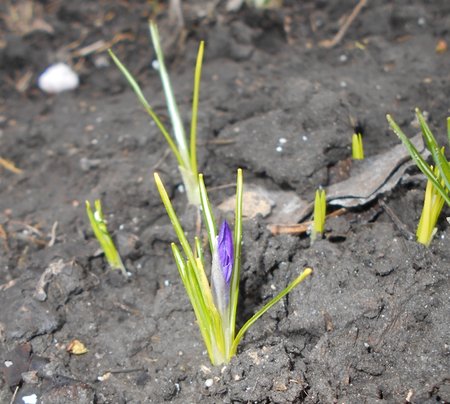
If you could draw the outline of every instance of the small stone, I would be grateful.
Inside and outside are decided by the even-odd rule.
[[[209,378],[211,379],[207,379],[205,382],[205,386],[208,388],[212,386],[213,384],[213,379]]]
[[[66,64],[62,63],[58,63],[48,67],[41,75],[38,80],[38,85],[41,90],[47,93],[56,94],[65,91],[72,90],[78,87],[79,83],[79,79],[77,74]]]

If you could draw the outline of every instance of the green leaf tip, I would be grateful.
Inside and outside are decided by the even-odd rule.
[[[352,158],[355,160],[363,160],[364,158],[364,154],[363,141],[361,133],[354,133],[352,136]]]
[[[120,270],[125,277],[129,276],[107,228],[107,224],[103,216],[101,202],[98,198],[94,203],[95,210],[93,212],[89,200],[85,200],[86,212],[95,236],[101,247],[110,266],[114,270]]]

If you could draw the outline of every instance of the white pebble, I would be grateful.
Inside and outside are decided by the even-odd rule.
[[[36,404],[37,402],[37,395],[35,394],[34,394],[27,396],[23,396],[22,399],[24,403],[25,404]]]
[[[339,57],[340,62],[344,62],[343,63],[347,61],[348,59],[347,55],[343,54]]]
[[[179,184],[177,188],[180,193],[184,193],[185,192],[185,188],[183,184]]]
[[[213,379],[209,378],[211,379],[207,379],[205,382],[205,386],[208,388],[212,386],[213,384]]]
[[[13,365],[13,362],[8,360],[7,359],[4,363],[5,367],[9,368],[10,367]]]
[[[306,135],[303,135],[302,138],[303,141],[307,141],[308,139]]]
[[[157,71],[159,70],[159,64],[158,59],[157,61],[156,59],[152,61],[152,68]]]
[[[284,149],[280,146],[277,146],[276,149],[277,152],[282,152],[283,150]]]
[[[38,80],[38,85],[41,90],[47,93],[56,94],[65,91],[72,90],[78,87],[79,83],[79,78],[77,74],[67,65],[63,63],[58,63],[48,67],[40,76]]]
[[[170,286],[170,281],[166,279],[165,281],[164,279],[164,286],[166,287]]]
[[[284,138],[280,138],[279,141],[280,144],[285,144],[287,141],[287,139],[283,137]]]
[[[342,88],[346,88],[347,87],[347,83],[344,81],[342,81],[341,80],[340,85]]]

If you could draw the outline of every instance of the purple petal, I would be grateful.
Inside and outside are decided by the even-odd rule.
[[[222,273],[227,284],[229,284],[231,278],[233,263],[234,256],[233,249],[233,240],[231,231],[228,223],[224,220],[220,229],[218,237],[218,249],[219,259],[222,271]]]

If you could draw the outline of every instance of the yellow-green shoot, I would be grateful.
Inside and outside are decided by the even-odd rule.
[[[439,146],[420,110],[416,108],[416,115],[420,125],[425,144],[431,155],[434,162],[434,166],[427,163],[417,149],[403,132],[390,115],[387,115],[387,119],[392,129],[405,145],[417,166],[427,178],[431,185],[427,184],[427,189],[425,199],[428,212],[422,213],[418,230],[425,235],[420,237],[424,245],[428,245],[431,240],[438,216],[442,209],[441,203],[437,197],[438,194],[446,204],[450,206],[450,164],[444,153],[444,148]],[[450,118],[447,118],[447,136],[450,144]],[[428,190],[430,186],[433,190]]]
[[[322,236],[324,232],[326,213],[326,195],[325,190],[321,189],[317,189],[315,195],[314,207],[313,218],[313,222],[311,232],[311,241],[313,242],[317,239],[318,235]]]
[[[124,265],[107,228],[107,223],[104,218],[100,199],[94,201],[95,211],[93,212],[89,201],[86,201],[86,211],[93,231],[101,247],[110,266],[114,270],[120,270],[124,276],[128,276],[127,272]]]
[[[225,221],[218,231],[204,183],[202,174],[199,175],[199,182],[202,211],[208,239],[208,244],[211,254],[210,283],[205,268],[207,267],[201,242],[197,236],[194,240],[194,248],[190,245],[183,230],[159,175],[155,173],[155,181],[162,200],[181,246],[181,251],[175,243],[171,244],[175,261],[184,286],[194,311],[200,331],[212,364],[217,365],[228,363],[236,353],[238,345],[244,335],[251,325],[268,310],[308,276],[313,272],[308,267],[290,284],[249,319],[236,334],[235,328],[239,291],[242,236],[242,216],[243,182],[242,170],[239,169],[237,175],[234,235]]]
[[[364,159],[364,156],[363,141],[361,133],[354,133],[352,136],[352,158],[355,160],[360,160]]]
[[[157,58],[157,66],[162,84],[168,110],[172,127],[173,137],[154,111],[145,97],[139,85],[132,75],[113,52],[109,49],[109,54],[119,69],[123,74],[134,91],[143,107],[153,120],[165,138],[177,161],[179,169],[185,188],[189,204],[200,206],[196,144],[197,134],[197,122],[201,74],[204,49],[204,42],[200,43],[197,56],[194,78],[194,84],[192,102],[192,110],[190,130],[190,137],[188,142],[182,120],[174,94],[168,73],[166,68],[157,25],[150,20],[149,26],[152,42]]]
[[[444,199],[434,186],[432,182],[429,179],[427,182],[423,207],[416,234],[418,242],[428,247],[436,232],[436,224],[444,204]],[[439,171],[437,168],[433,168],[433,172],[437,179],[441,179]],[[441,185],[444,185],[443,181],[441,180]]]

